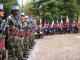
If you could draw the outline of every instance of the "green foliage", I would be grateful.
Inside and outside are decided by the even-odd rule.
[[[76,13],[80,14],[80,0],[40,0],[36,1],[33,1],[31,5],[32,5],[31,10],[32,11],[34,16],[40,16],[41,13],[42,15],[43,20],[45,20],[45,18],[50,18],[50,21],[52,17],[54,17],[54,21],[55,20],[61,16],[62,14],[64,22],[66,21],[66,16],[68,13],[69,19],[71,22],[72,22],[76,14]]]

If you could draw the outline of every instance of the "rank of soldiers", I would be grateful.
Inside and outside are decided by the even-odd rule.
[[[29,53],[29,49],[31,49],[33,47],[34,43],[34,39],[35,25],[29,18],[29,17],[24,15],[24,12],[20,12],[19,14],[19,7],[17,6],[16,5],[11,7],[11,15],[9,16],[4,20],[2,20],[2,17],[4,17],[4,12],[5,14],[3,7],[2,3],[1,5],[0,3],[0,60],[24,60],[23,57],[27,58],[29,56],[27,56]]]

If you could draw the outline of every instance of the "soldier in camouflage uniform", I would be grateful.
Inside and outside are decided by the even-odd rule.
[[[5,39],[4,32],[2,33],[2,28],[4,24],[4,20],[2,20],[2,17],[4,17],[4,13],[3,6],[1,3],[0,6],[0,60],[5,60],[5,56],[4,58],[5,52]],[[2,37],[1,35],[2,34]]]
[[[24,12],[22,12],[18,15],[20,15],[20,25],[19,29],[20,35],[19,33],[20,38],[19,36],[20,40],[20,51],[23,58],[23,53],[25,50],[25,45],[24,32]]]
[[[27,57],[29,57],[27,55],[29,54],[29,50],[30,40],[29,41],[30,33],[30,29],[29,24],[29,20],[28,16],[25,16],[24,25],[24,38],[25,36],[24,45],[25,51],[24,56]]]
[[[18,22],[19,24],[19,15],[18,17],[19,11],[19,7],[15,5],[16,6],[12,6],[11,9],[11,13],[13,13],[9,16],[10,18],[8,20],[8,26],[7,24],[8,32],[8,38],[7,42],[8,54],[8,60],[18,60],[19,54],[19,48],[18,50],[19,46],[19,39],[17,35],[18,31],[19,31],[18,26],[19,28],[18,24],[19,26]]]
[[[30,43],[29,48],[33,49],[31,48],[33,47],[35,43],[34,40],[35,34],[35,30],[36,26],[33,20],[31,19],[29,26],[30,24],[30,31],[31,33],[29,39],[30,37],[29,41],[30,39]]]

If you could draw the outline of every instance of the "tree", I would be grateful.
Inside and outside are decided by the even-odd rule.
[[[31,3],[30,2],[26,4],[25,3],[24,10],[25,15],[31,15],[32,14],[31,9]]]
[[[33,6],[31,7],[31,10],[33,12],[34,16],[40,16],[41,13],[44,21],[45,20],[45,18],[49,18],[50,21],[52,19],[53,16],[55,20],[62,15],[63,16],[64,23],[66,21],[66,15],[68,14],[70,18],[70,20],[72,22],[74,18],[74,15],[76,12],[79,12],[80,10],[77,9],[76,8],[78,8],[78,7],[76,7],[76,5],[75,5],[75,0],[73,1],[73,0],[35,0],[31,3]],[[78,0],[78,4],[79,4],[79,0]],[[79,6],[79,5],[78,6]]]

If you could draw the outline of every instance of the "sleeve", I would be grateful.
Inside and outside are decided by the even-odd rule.
[[[8,22],[7,27],[14,28],[15,28],[14,24],[11,19],[8,19]]]

